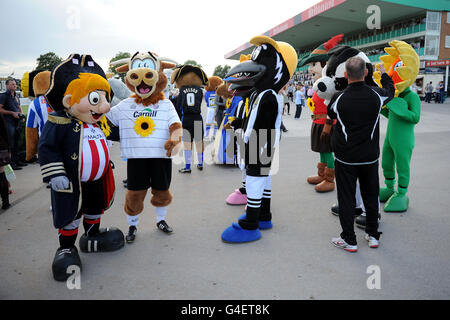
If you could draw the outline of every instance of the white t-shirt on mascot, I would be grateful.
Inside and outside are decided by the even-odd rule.
[[[146,106],[136,103],[133,98],[127,98],[111,109],[107,117],[115,126],[119,126],[121,141],[120,139],[121,149],[121,157],[129,159],[138,158],[167,158],[164,146],[165,142],[169,139],[169,127],[176,122],[180,122],[178,115],[172,103],[167,99],[161,100],[155,105]],[[135,127],[140,116],[142,121],[146,122],[144,129]],[[145,132],[150,129],[151,133]]]

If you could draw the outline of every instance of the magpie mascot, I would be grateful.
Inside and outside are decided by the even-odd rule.
[[[245,162],[246,176],[247,208],[245,213],[239,218],[238,223],[234,223],[222,233],[222,241],[232,243],[240,243],[258,240],[261,236],[260,229],[272,229],[272,216],[270,208],[271,190],[271,165],[280,137],[280,130],[282,110],[282,105],[278,103],[277,94],[289,80],[295,72],[298,61],[297,53],[292,46],[287,43],[274,40],[265,36],[256,36],[249,41],[255,46],[250,61],[242,62],[230,70],[226,77],[230,77],[231,89],[238,95],[251,91],[249,113],[243,124],[241,134],[238,138],[238,144],[241,149],[239,153]]]

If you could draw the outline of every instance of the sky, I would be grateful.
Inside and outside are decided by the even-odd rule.
[[[203,66],[204,71],[210,76],[217,65],[236,65],[238,61],[225,59],[224,55],[250,40],[250,38],[263,33],[319,2],[318,0],[284,0],[238,1],[194,0],[190,1],[174,0],[159,1],[131,0],[69,0],[65,1],[47,0],[34,1],[30,0],[10,1],[0,0],[0,23],[2,44],[0,51],[0,77],[7,76],[14,72],[14,78],[21,78],[24,72],[31,71],[37,66],[36,59],[39,55],[52,51],[64,59],[72,53],[89,54],[107,71],[110,59],[120,52],[152,51],[161,56],[183,63],[187,60],[194,60]]]

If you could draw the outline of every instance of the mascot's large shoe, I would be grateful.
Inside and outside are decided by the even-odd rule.
[[[273,228],[272,220],[266,221],[259,220],[258,223],[259,229],[262,230],[267,230]],[[245,213],[239,217],[238,220],[246,219],[246,213]]]
[[[407,211],[409,204],[409,199],[406,195],[407,191],[407,188],[402,188],[398,187],[398,192],[395,192],[388,200],[384,206],[384,211],[387,212],[403,212]]]
[[[76,246],[71,248],[62,249],[60,248],[56,251],[52,266],[53,277],[57,281],[66,281],[71,274],[67,273],[67,269],[71,266],[76,266],[80,268],[82,267],[80,258]]]
[[[318,174],[315,176],[311,176],[307,178],[307,182],[310,184],[312,184],[316,185],[320,183],[325,180],[325,170],[327,166],[327,164],[325,163],[318,163],[317,167],[318,169]]]
[[[100,228],[99,232],[94,235],[89,235],[84,234],[80,237],[79,244],[80,250],[83,252],[109,252],[118,250],[124,246],[124,236],[121,230],[114,228]]]
[[[363,213],[355,219],[355,222],[356,226],[362,229],[365,229],[366,225],[366,215],[367,214]],[[381,216],[379,212],[378,214],[378,222],[379,224],[381,220]]]
[[[236,189],[233,193],[228,196],[226,200],[226,203],[230,205],[246,205],[247,203],[247,195],[242,193],[240,190],[241,189]]]
[[[389,180],[385,179],[386,187],[384,187],[380,188],[379,197],[380,202],[384,203],[384,202],[388,201],[391,196],[395,193],[394,187],[395,183],[395,180]]]
[[[325,180],[324,180],[315,187],[315,190],[320,193],[323,193],[333,191],[335,188],[334,175],[335,177],[334,170],[335,169],[325,168]]]
[[[225,230],[222,234],[222,239],[224,242],[237,243],[242,243],[254,241],[259,240],[261,237],[261,233],[259,229],[251,230],[247,230],[242,228],[238,223],[234,222],[233,222],[231,226],[226,229]]]

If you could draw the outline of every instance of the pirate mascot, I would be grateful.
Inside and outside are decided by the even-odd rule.
[[[51,199],[54,225],[58,232],[60,246],[56,252],[52,267],[54,279],[58,281],[64,281],[68,278],[67,267],[75,265],[81,269],[81,263],[75,243],[78,232],[78,227],[82,218],[85,231],[78,244],[82,252],[101,252],[118,250],[125,244],[122,232],[115,228],[100,229],[100,222],[103,212],[111,206],[114,196],[114,180],[106,138],[102,128],[106,131],[103,115],[110,110],[111,91],[103,70],[89,55],[72,54],[70,57],[55,67],[51,74],[50,88],[45,95],[47,102],[55,112],[50,114],[39,141],[38,150],[41,171],[44,182],[51,182]]]
[[[308,177],[307,182],[314,185],[317,192],[326,192],[333,191],[335,187],[334,178],[334,159],[332,151],[330,138],[335,121],[327,118],[327,107],[322,99],[318,95],[314,90],[313,97],[308,99],[307,105],[313,113],[312,117],[311,136],[311,150],[320,154],[320,161],[317,165],[318,171],[317,175]],[[321,77],[323,68],[324,68],[329,57],[328,52],[338,44],[343,39],[343,34],[340,34],[330,39],[330,40],[313,50],[311,54],[304,58],[299,63],[300,67],[307,65],[309,66],[308,71],[312,76],[313,80],[316,81]]]
[[[246,173],[247,210],[245,214],[240,217],[238,223],[234,223],[222,233],[222,241],[236,243],[258,240],[261,236],[259,229],[268,229],[272,227],[270,206],[271,192],[271,165],[280,137],[281,116],[283,106],[278,103],[277,94],[289,80],[295,71],[298,61],[296,52],[292,46],[284,42],[278,42],[266,36],[258,36],[251,39],[250,43],[256,46],[252,54],[251,60],[241,63],[230,70],[227,76],[232,76],[236,79],[228,81],[232,83],[231,90],[235,89],[237,95],[241,91],[255,90],[250,97],[248,118],[244,121],[242,143],[244,148],[240,154],[245,159]]]

